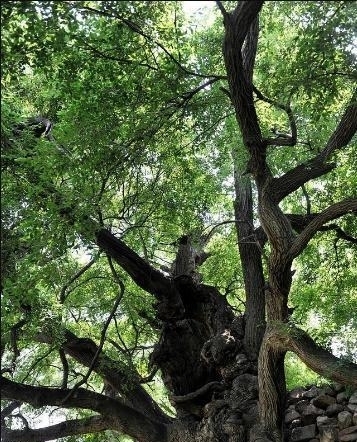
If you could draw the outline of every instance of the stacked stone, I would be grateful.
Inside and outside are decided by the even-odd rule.
[[[320,387],[312,386],[308,388],[297,388],[288,393],[285,420],[286,427],[285,442],[346,442],[357,441],[357,390],[346,388],[339,384],[335,384],[330,386]]]

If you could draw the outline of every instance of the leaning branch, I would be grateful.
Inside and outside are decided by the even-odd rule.
[[[297,257],[304,249],[310,240],[323,225],[328,222],[339,217],[349,213],[357,213],[357,198],[350,198],[337,203],[330,206],[315,217],[306,227],[295,239],[293,243],[289,252],[291,258]]]
[[[160,272],[155,269],[136,253],[131,249],[122,241],[114,236],[112,233],[105,229],[101,229],[96,232],[96,241],[99,248],[105,252],[111,257],[129,274],[136,284],[140,286],[141,288],[157,297],[159,292],[163,297],[170,289],[171,283],[169,279]]]
[[[69,420],[58,424],[36,429],[26,428],[22,430],[12,430],[3,425],[2,430],[2,438],[3,442],[44,442],[50,440],[57,440],[64,437],[99,432],[109,429],[113,429],[113,424],[109,419],[99,416],[92,416],[88,418]]]
[[[226,17],[227,16],[227,12],[223,5],[221,1],[217,0],[216,3],[216,4],[218,8],[222,14],[223,17]]]
[[[309,160],[304,163],[297,166],[287,172],[279,178],[274,178],[271,184],[271,190],[274,200],[278,203],[287,196],[295,191],[310,180],[320,177],[330,172],[336,167],[336,163],[324,163],[319,157],[315,157]]]
[[[92,367],[92,370],[104,379],[115,391],[119,392],[126,402],[149,418],[162,422],[168,422],[168,418],[162,411],[140,384],[140,376],[127,367],[120,369],[120,365],[114,360],[110,358],[102,352],[97,356],[98,347],[91,339],[79,338],[74,334],[68,330],[63,330],[62,348],[64,352],[86,367]],[[46,334],[42,334],[38,336],[38,341],[49,344],[53,344],[53,337]]]
[[[294,231],[300,234],[313,220],[321,214],[319,213],[312,213],[304,215],[297,214],[285,213],[285,216],[289,221]],[[331,231],[335,231],[337,239],[342,239],[351,243],[357,244],[357,239],[348,233],[344,231],[341,227],[336,224],[329,224],[321,226],[317,230],[321,232]],[[267,235],[261,225],[254,230],[252,236],[262,248],[266,244],[267,240]]]
[[[97,245],[120,265],[130,276],[137,285],[147,292],[155,296],[158,301],[166,304],[166,311],[171,317],[176,318],[182,317],[184,310],[183,304],[179,294],[172,283],[172,280],[159,271],[155,269],[122,241],[114,236],[112,233],[105,229],[99,229],[96,233],[96,239]]]
[[[357,365],[353,363],[338,358],[325,349],[317,345],[306,332],[298,328],[291,324],[283,324],[279,325],[271,326],[267,334],[267,343],[273,348],[279,348],[284,351],[292,351],[311,369],[322,376],[340,383],[347,385],[357,386]]]
[[[357,130],[357,89],[356,89],[341,119],[338,125],[328,141],[326,146],[319,156],[324,161],[328,160],[331,156],[333,152],[347,145],[355,134]]]
[[[28,403],[36,408],[47,406],[58,406],[66,408],[76,408],[92,410],[107,418],[111,418],[116,430],[120,431],[142,442],[159,442],[165,440],[166,432],[166,426],[151,419],[135,409],[124,404],[121,400],[111,398],[107,396],[80,388],[76,392],[76,394],[68,398],[65,404],[62,403],[71,390],[65,389],[42,387],[37,387],[15,382],[4,377],[1,377],[1,390],[2,398],[16,400]]]
[[[357,92],[355,92],[350,101],[338,125],[328,141],[325,148],[317,155],[306,162],[297,166],[278,178],[274,179],[271,190],[274,194],[275,201],[279,202],[307,182],[315,178],[322,176],[335,168],[336,164],[327,162],[335,151],[348,145],[357,131]]]

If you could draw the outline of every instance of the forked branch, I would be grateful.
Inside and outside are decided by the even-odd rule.
[[[296,238],[293,243],[289,253],[290,253],[291,258],[297,257],[304,249],[310,240],[323,225],[328,222],[339,217],[349,213],[353,213],[357,214],[357,198],[350,198],[337,203],[330,206],[315,217],[312,220],[300,234]]]

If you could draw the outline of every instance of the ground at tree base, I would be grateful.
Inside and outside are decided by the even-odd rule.
[[[285,420],[286,429],[285,434],[285,442],[348,442],[357,441],[357,390],[350,389],[337,384],[320,387],[313,386],[306,388],[297,388],[288,393]]]

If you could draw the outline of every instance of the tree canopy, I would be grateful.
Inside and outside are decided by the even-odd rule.
[[[6,1],[2,3],[2,102],[1,125],[2,159],[2,247],[1,251],[3,435],[7,441],[83,440],[202,441],[282,441],[285,388],[321,377],[356,387],[357,279],[357,181],[356,130],[357,126],[355,1],[267,1],[213,2],[211,26],[200,26],[201,14],[188,18],[181,2],[172,1]],[[295,366],[300,367],[307,379],[300,378]],[[233,410],[238,420],[227,420]]]

